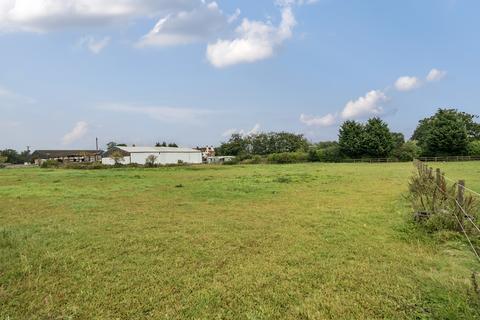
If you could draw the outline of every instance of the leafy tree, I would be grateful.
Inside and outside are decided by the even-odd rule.
[[[116,150],[111,153],[110,158],[112,158],[114,161],[116,166],[119,165],[121,165],[124,161],[124,157],[123,155],[120,151]]]
[[[425,155],[433,156],[454,155],[466,154],[469,141],[473,140],[477,134],[476,131],[476,126],[473,120],[475,116],[460,112],[454,109],[439,109],[434,116],[421,120],[412,138],[417,140]]]
[[[468,155],[473,156],[480,156],[480,140],[476,140],[469,143],[468,148]]]
[[[470,141],[480,140],[480,124],[475,122],[478,116],[459,111],[455,109],[439,109],[436,114],[431,117],[420,120],[418,125],[411,139],[418,141],[419,145],[424,151],[425,155],[456,155],[465,153],[464,131],[463,127],[465,127],[467,138]],[[444,144],[440,145],[432,144],[433,145],[428,144],[433,141],[432,131],[436,130],[436,137],[444,141],[454,142],[455,144],[450,148]],[[445,131],[447,127],[447,122],[451,128],[454,124],[460,126],[459,130]],[[444,130],[442,131],[445,137],[438,136],[440,123],[443,123]],[[434,124],[438,126],[434,129]]]
[[[248,143],[242,136],[242,135],[235,133],[236,134],[232,134],[228,142],[226,142],[222,143],[218,150],[219,155],[242,156],[249,154],[248,149]]]
[[[421,148],[419,147],[415,141],[407,141],[402,145],[398,148],[395,149],[392,153],[392,155],[396,158],[401,161],[412,161],[420,156],[422,152]]]
[[[390,135],[392,135],[392,139],[394,144],[394,148],[397,149],[401,147],[405,142],[405,138],[403,134],[401,133],[396,133],[394,132]]]
[[[350,120],[343,123],[340,128],[339,135],[339,144],[341,152],[349,157],[355,158],[362,156],[364,152],[363,145],[364,126],[360,123]]]
[[[295,152],[305,152],[308,150],[309,144],[305,137],[301,134],[296,134],[285,132],[280,132],[276,133],[274,132],[268,134],[270,137],[270,148],[269,152],[272,153]]]
[[[113,142],[110,142],[106,144],[107,148],[107,150],[110,150],[116,147],[117,145],[117,143],[112,141]]]
[[[175,143],[170,143],[169,142],[168,147],[177,148],[178,148],[178,145]]]
[[[245,136],[238,134],[234,134],[230,137],[229,141],[221,144],[217,151],[219,155],[245,156],[258,155],[267,155],[277,153],[302,152],[306,152],[310,145],[303,135],[296,134],[285,132],[271,132],[269,133],[261,133],[253,135]]]
[[[155,147],[167,147],[167,143],[165,141],[161,143],[159,142],[156,143]]]
[[[7,162],[7,157],[5,156],[0,156],[0,165],[1,165]]]
[[[145,165],[145,166],[150,167],[154,167],[156,163],[158,157],[154,155],[150,155],[146,158]]]
[[[377,117],[369,119],[364,129],[363,142],[363,147],[366,155],[373,157],[385,157],[389,156],[394,147],[394,142],[390,131],[388,125],[384,121]]]
[[[19,159],[21,162],[22,163],[26,163],[31,161],[31,154],[29,150],[25,150],[19,154]]]
[[[6,162],[9,163],[14,164],[18,164],[23,163],[21,158],[17,151],[12,149],[6,149],[0,152],[0,156],[6,157],[7,158]]]

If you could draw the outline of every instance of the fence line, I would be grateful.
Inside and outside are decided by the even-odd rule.
[[[480,156],[447,156],[443,157],[419,157],[418,160],[422,162],[448,162],[469,161],[480,161]]]
[[[480,161],[480,156],[447,156],[445,157],[419,157],[413,161],[417,160],[423,162],[451,162],[474,161]],[[365,158],[363,159],[346,159],[335,161],[342,163],[390,163],[411,162],[409,161],[404,161],[394,158]]]
[[[465,190],[480,197],[480,193],[476,192],[476,191],[466,187],[467,186],[460,185],[458,186]],[[456,183],[456,181],[450,178],[445,176],[444,178],[449,181],[455,183]]]
[[[446,198],[454,201],[455,205],[459,209],[462,216],[462,221],[461,221],[458,214],[452,213],[455,217],[472,250],[480,263],[480,255],[477,250],[473,244],[464,227],[464,223],[461,222],[466,218],[474,227],[480,234],[480,229],[478,225],[474,222],[472,218],[464,207],[464,191],[467,190],[471,192],[476,195],[480,196],[477,192],[472,190],[465,187],[465,180],[460,180],[457,182],[447,177],[442,173],[440,169],[436,169],[436,177],[433,176],[433,168],[428,166],[426,163],[419,160],[415,160],[414,163],[419,170],[428,175],[429,179],[434,180],[435,178],[435,190],[439,190]],[[457,198],[453,197],[447,193],[446,188],[447,187],[445,181],[447,180],[453,182],[455,187],[457,187]]]

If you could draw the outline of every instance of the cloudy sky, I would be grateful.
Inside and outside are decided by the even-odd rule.
[[[148,146],[157,141],[173,141],[185,146],[217,144],[233,132],[248,133],[277,130],[303,133],[313,141],[336,139],[339,124],[346,119],[364,120],[371,116],[381,116],[396,130],[410,136],[418,120],[433,113],[437,107],[456,107],[468,112],[479,113],[480,27],[478,0],[251,0],[48,0],[0,0],[0,148],[24,149],[28,145],[34,149],[55,148],[93,148],[97,136],[102,145],[111,140]]]

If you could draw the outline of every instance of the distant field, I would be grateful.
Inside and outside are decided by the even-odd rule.
[[[480,271],[480,267],[461,236],[449,234],[428,235],[411,223],[411,211],[404,197],[413,164],[300,164],[294,165],[209,166],[151,169],[120,169],[95,171],[31,169],[0,170],[0,319],[375,319],[480,319],[480,299],[474,292],[471,279],[472,271]],[[480,190],[480,163],[450,163],[441,166],[451,178],[465,178],[471,187]]]
[[[480,162],[462,162],[458,163],[452,162],[444,163],[440,163],[430,162],[430,166],[434,168],[440,168],[444,171],[446,176],[454,180],[458,180],[462,179],[466,181],[466,186],[480,193]]]

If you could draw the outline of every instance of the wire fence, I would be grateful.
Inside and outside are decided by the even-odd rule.
[[[420,157],[416,160],[418,160],[422,162],[453,162],[474,161],[480,161],[480,156],[446,156],[444,157]]]
[[[453,204],[455,208],[454,212],[451,212],[458,224],[460,230],[464,235],[477,259],[480,263],[480,249],[476,247],[472,241],[471,237],[467,231],[465,224],[470,224],[473,229],[476,233],[472,236],[480,237],[480,228],[471,212],[470,211],[476,206],[472,205],[480,200],[480,193],[465,186],[465,180],[460,180],[456,181],[448,177],[438,168],[435,170],[426,163],[419,160],[415,160],[414,163],[418,170],[420,175],[425,178],[425,176],[428,183],[433,183],[434,187],[432,196],[433,202],[433,207],[435,207],[435,201],[439,197],[435,194],[439,191],[444,200],[448,200]],[[454,184],[452,186],[448,186],[447,181],[448,181]],[[448,191],[449,188],[454,191]]]
[[[480,161],[480,156],[447,156],[443,157],[419,157],[413,161],[428,162],[459,162],[476,161]],[[362,158],[358,159],[342,159],[335,162],[348,163],[392,163],[407,162],[411,162],[411,160],[403,160],[396,158]]]

